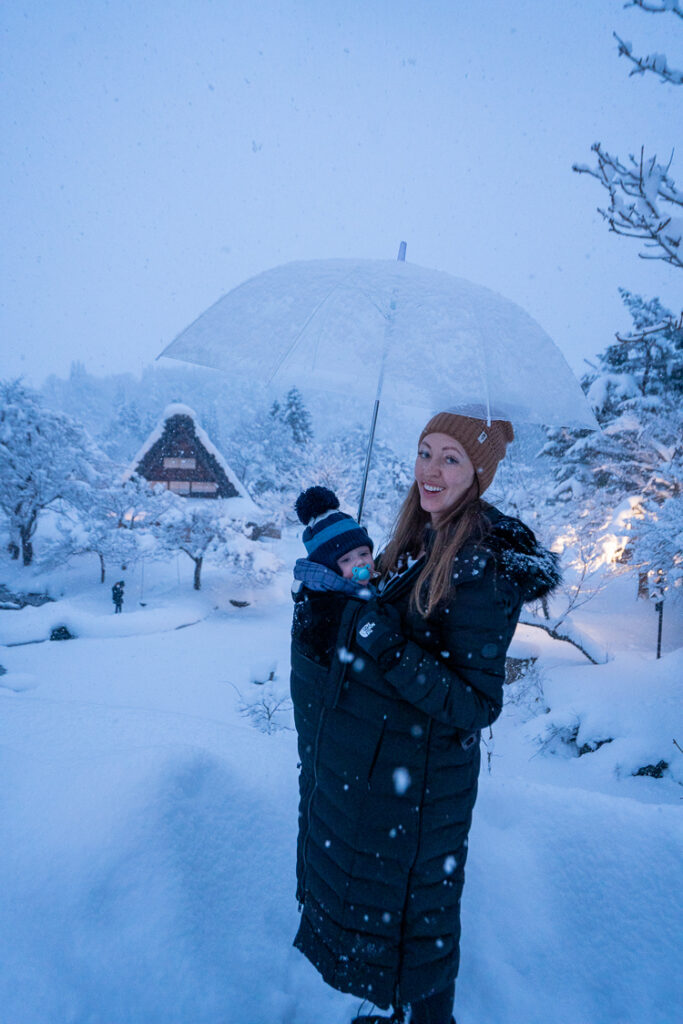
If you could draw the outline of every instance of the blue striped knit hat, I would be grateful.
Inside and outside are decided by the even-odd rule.
[[[306,527],[302,537],[309,560],[326,566],[339,573],[337,560],[345,554],[357,547],[368,546],[372,552],[374,545],[367,532],[353,517],[340,511],[338,497],[330,490],[321,486],[313,486],[300,494],[295,503],[295,509],[299,519]]]

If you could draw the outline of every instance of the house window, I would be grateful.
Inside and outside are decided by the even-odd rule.
[[[190,494],[190,481],[169,481],[168,487],[172,491],[181,494]]]
[[[165,457],[163,461],[163,465],[165,469],[189,469],[194,470],[196,467],[196,458]]]
[[[193,493],[214,494],[218,488],[217,482],[201,481],[191,481],[191,492]]]

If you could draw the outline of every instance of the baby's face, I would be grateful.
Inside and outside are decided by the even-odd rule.
[[[374,562],[371,550],[367,545],[354,548],[343,555],[337,560],[337,565],[343,577],[351,580],[354,567],[358,567],[367,566],[371,573],[374,572]]]

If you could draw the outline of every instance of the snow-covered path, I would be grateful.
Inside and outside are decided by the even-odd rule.
[[[295,736],[290,730],[262,733],[240,711],[240,704],[287,693],[289,604],[282,597],[264,606],[215,612],[204,595],[160,616],[156,629],[127,629],[137,612],[113,632],[113,616],[94,615],[77,641],[0,648],[7,675],[0,677],[0,776],[3,780],[0,870],[0,1024],[346,1024],[359,1002],[328,990],[290,944],[298,922],[293,888],[297,787]],[[463,909],[463,956],[457,1003],[460,1024],[675,1024],[682,998],[679,967],[681,868],[680,788],[670,779],[615,779],[606,746],[587,759],[536,756],[532,722],[521,726],[509,712],[498,728],[491,776],[484,772],[471,840]],[[4,643],[28,630],[28,610],[3,614]],[[264,687],[253,682],[275,667],[275,681]],[[668,670],[674,674],[681,658],[672,654]],[[288,712],[279,712],[280,725],[292,724]]]

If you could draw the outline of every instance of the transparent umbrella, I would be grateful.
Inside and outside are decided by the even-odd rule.
[[[481,418],[597,428],[596,421],[568,364],[547,333],[519,306],[486,288],[441,272],[398,261],[337,259],[296,262],[274,268],[244,282],[217,301],[162,351],[163,355],[269,383],[353,395],[358,402],[374,402],[366,474],[380,399],[384,406],[417,410],[427,416],[439,410],[455,409]]]

